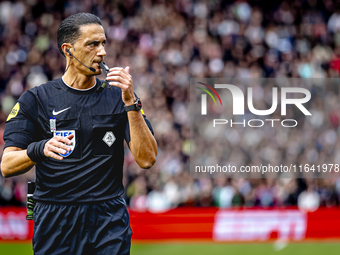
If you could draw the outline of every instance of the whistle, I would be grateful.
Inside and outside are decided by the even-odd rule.
[[[105,73],[106,75],[106,77],[109,72],[109,67],[104,63],[106,62],[101,62],[100,61],[99,66]],[[105,82],[100,86],[98,88],[96,92],[98,94],[102,92],[108,83],[108,82],[106,79]],[[108,88],[109,89],[110,89],[113,87],[109,85]]]

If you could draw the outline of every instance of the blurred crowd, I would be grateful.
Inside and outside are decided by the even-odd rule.
[[[330,0],[264,1],[186,0],[126,0],[108,1],[102,0],[64,1],[27,0],[23,1],[0,1],[0,96],[1,100],[0,119],[0,138],[3,133],[6,119],[16,101],[24,91],[63,75],[65,68],[65,59],[58,51],[56,33],[61,21],[69,15],[80,12],[90,12],[101,18],[107,38],[105,63],[109,66],[130,66],[136,92],[142,101],[145,114],[152,124],[159,149],[156,163],[150,170],[139,169],[126,146],[124,172],[125,198],[132,209],[158,211],[180,206],[211,206],[228,207],[251,206],[283,206],[298,205],[313,208],[319,206],[338,206],[340,199],[340,179],[227,179],[194,179],[190,177],[189,167],[190,153],[189,78],[271,78],[280,77],[303,78],[338,78],[340,66],[340,4]],[[0,205],[25,205],[26,183],[36,177],[33,169],[24,175],[5,179],[0,176]],[[339,151],[334,160],[340,161],[340,149],[338,141],[340,113],[338,108],[330,115],[323,115],[324,120],[335,124],[327,127],[328,137],[333,149]],[[292,155],[308,154],[312,159],[319,150],[313,142],[318,137],[310,137],[310,148],[290,147]],[[275,155],[275,151],[268,147],[266,155]],[[0,155],[5,143],[0,139]],[[323,125],[315,120],[314,125]],[[316,103],[323,104],[321,99]]]

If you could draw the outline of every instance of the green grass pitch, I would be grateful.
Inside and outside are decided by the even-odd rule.
[[[311,243],[304,242],[302,243],[291,243],[285,246],[276,246],[271,243],[253,243],[249,244],[245,243],[239,244],[209,243],[204,244],[196,243],[187,244],[183,243],[149,244],[133,244],[131,250],[131,255],[174,255],[172,254],[181,255],[218,255],[222,254],[233,255],[272,255],[270,254],[284,255],[336,255],[340,254],[340,242],[319,242]],[[33,255],[31,244],[13,244],[15,243],[8,244],[0,243],[0,254],[9,255]]]

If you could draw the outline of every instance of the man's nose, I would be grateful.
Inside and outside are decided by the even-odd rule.
[[[97,53],[98,56],[106,56],[106,53],[104,45],[101,45],[100,48]]]

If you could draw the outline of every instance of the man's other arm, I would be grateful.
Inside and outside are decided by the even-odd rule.
[[[129,142],[129,146],[133,156],[138,165],[142,168],[151,168],[156,161],[157,151],[157,144],[155,139],[148,127],[140,111],[128,111],[128,118],[129,122],[130,130],[131,141]]]
[[[3,153],[1,165],[1,172],[4,177],[10,177],[22,174],[27,172],[37,163],[30,159],[30,158],[27,154],[27,150],[12,146],[10,146],[5,148]],[[61,161],[64,158],[61,156],[57,154],[59,153],[64,154],[72,149],[66,145],[71,145],[71,140],[73,137],[73,135],[68,135],[70,136],[64,137],[56,136],[46,142],[43,149],[42,153],[46,158],[50,157]]]
[[[18,175],[23,174],[29,171],[36,163],[31,160],[27,155],[27,151],[17,147],[8,147],[4,149],[2,158],[1,167],[1,171],[3,176],[6,177],[10,177]]]
[[[130,129],[130,138],[129,146],[133,156],[138,165],[142,168],[149,168],[153,166],[156,161],[157,151],[157,146],[156,141],[148,127],[140,111],[128,111],[128,118]],[[132,77],[129,73],[129,66],[124,69],[119,67],[109,69],[111,70],[106,79],[109,81],[109,85],[119,87],[122,91],[122,99],[125,105],[129,106],[133,104],[136,100],[133,89],[133,84]]]

